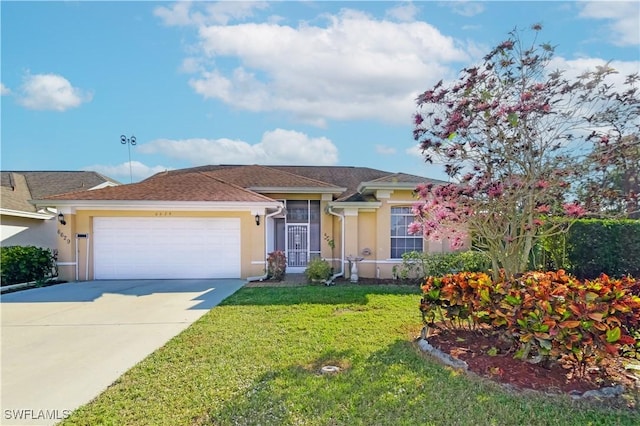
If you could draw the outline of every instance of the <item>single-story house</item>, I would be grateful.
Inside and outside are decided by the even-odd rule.
[[[10,246],[15,245],[26,246],[31,245],[54,249],[58,247],[57,224],[56,218],[57,213],[54,209],[37,207],[28,200],[46,198],[53,195],[63,193],[97,189],[109,186],[120,185],[117,181],[92,171],[1,171],[0,176],[0,239],[2,246]]]
[[[392,277],[392,267],[401,263],[403,252],[414,250],[434,252],[448,251],[448,243],[424,241],[422,237],[407,234],[407,227],[412,220],[411,207],[416,201],[414,190],[417,184],[435,180],[403,173],[392,173],[363,167],[311,166],[214,165],[162,172],[140,182],[88,191],[75,192],[32,200],[35,206],[55,208],[64,215],[64,224],[59,224],[59,270],[62,277],[69,280],[110,279],[232,278],[255,279],[265,274],[267,253],[277,250],[285,251],[288,273],[302,273],[311,259],[321,257],[332,263],[336,272],[349,276],[348,258],[363,258],[358,262],[359,277]]]

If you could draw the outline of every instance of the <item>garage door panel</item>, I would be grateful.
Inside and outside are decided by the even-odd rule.
[[[94,257],[95,275],[97,279],[152,278],[240,278],[240,220],[235,218],[94,218]]]

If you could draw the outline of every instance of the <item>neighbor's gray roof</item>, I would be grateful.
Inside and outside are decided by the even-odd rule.
[[[27,201],[32,198],[24,176],[16,173],[2,172],[1,177],[0,198],[1,196],[1,207],[5,209],[32,213],[37,211],[36,207]]]
[[[28,202],[32,199],[40,199],[63,193],[87,190],[108,182],[116,184],[121,183],[94,171],[1,171],[0,175],[1,195],[1,208],[29,212],[36,212],[37,208]]]
[[[32,197],[39,199],[52,195],[83,190],[87,190],[107,182],[117,184],[121,183],[94,171],[2,171],[2,187],[9,183],[9,179],[7,175],[11,173],[24,176]]]

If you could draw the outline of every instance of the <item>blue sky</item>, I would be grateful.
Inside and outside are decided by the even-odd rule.
[[[608,61],[624,75],[640,71],[640,2],[479,2],[473,1],[365,2],[315,1],[249,2],[119,2],[25,2],[1,1],[1,165],[3,170],[95,170],[126,183],[130,181],[127,145],[120,144],[120,135],[135,136],[138,144],[131,148],[133,182],[159,171],[208,164],[281,164],[362,166],[443,179],[439,165],[425,165],[411,136],[415,96],[442,79],[454,79],[460,69],[478,60],[515,27],[526,28],[535,23],[543,24],[541,39],[557,46],[556,66],[576,74],[588,67]]]

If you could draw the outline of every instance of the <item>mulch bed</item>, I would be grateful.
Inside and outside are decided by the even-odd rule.
[[[549,365],[535,364],[515,359],[508,349],[509,344],[501,344],[498,338],[487,333],[463,330],[440,330],[427,337],[428,343],[444,352],[467,363],[470,371],[478,375],[518,389],[529,389],[552,393],[582,394],[587,391],[620,384],[627,389],[637,389],[637,377],[625,370],[620,359],[616,358],[604,360],[600,365],[588,367],[583,375],[570,366],[559,363],[553,363]]]

